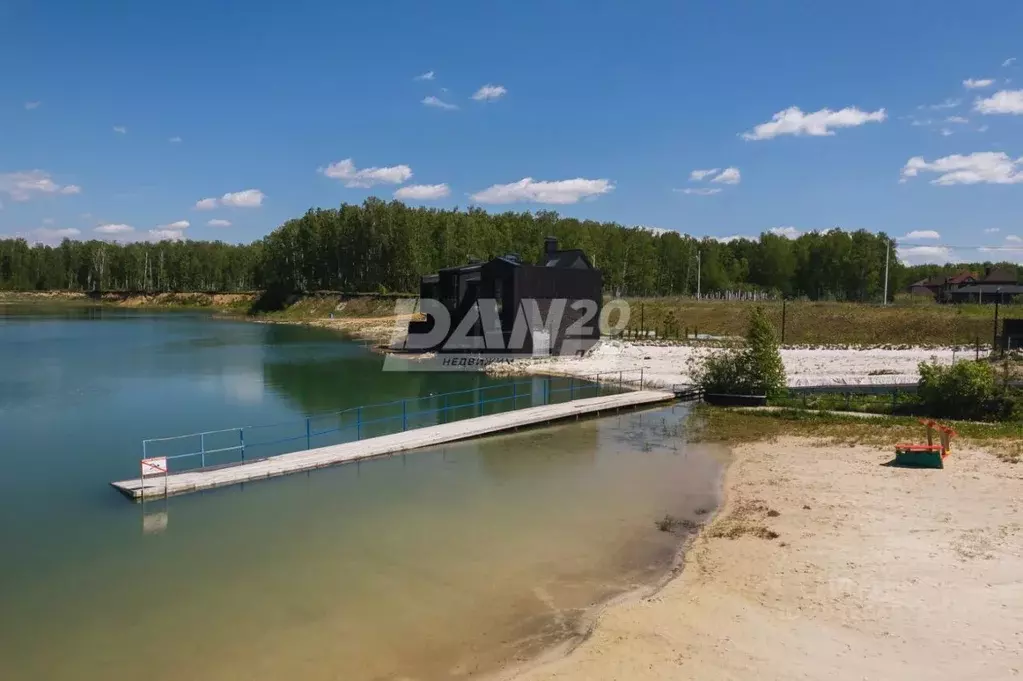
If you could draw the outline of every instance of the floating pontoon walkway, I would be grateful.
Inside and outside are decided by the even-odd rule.
[[[641,390],[519,409],[413,429],[402,432],[335,445],[278,455],[223,467],[172,473],[110,483],[133,501],[185,494],[269,478],[459,441],[529,426],[675,400],[673,392]]]

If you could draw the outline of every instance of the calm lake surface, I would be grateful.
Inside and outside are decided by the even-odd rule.
[[[141,439],[252,424],[274,423],[358,405],[506,382],[465,374],[383,373],[381,357],[327,330],[211,319],[203,315],[75,308],[45,311],[0,306],[0,679],[87,680],[135,675],[151,679],[343,680],[460,678],[523,659],[581,634],[594,604],[661,578],[670,566],[681,537],[658,531],[653,522],[667,514],[693,518],[716,504],[722,451],[686,443],[681,433],[684,409],[665,408],[561,425],[142,505],[129,503],[107,484],[137,475]]]

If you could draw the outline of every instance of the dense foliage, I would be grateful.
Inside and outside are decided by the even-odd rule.
[[[961,361],[948,366],[924,362],[919,365],[920,377],[917,398],[925,414],[936,417],[981,420],[1015,420],[1020,418],[1020,409],[1023,404],[1004,380],[1000,386],[993,365],[986,361]]]
[[[780,396],[785,391],[786,377],[773,324],[760,306],[752,308],[745,343],[741,348],[724,351],[706,358],[701,365],[694,367],[695,382],[707,393],[719,394]]]
[[[703,294],[754,290],[815,299],[878,301],[882,297],[887,236],[866,231],[809,233],[792,240],[765,232],[757,240],[735,239],[725,242],[639,228],[559,217],[554,211],[490,214],[474,207],[466,211],[412,208],[400,203],[369,199],[362,205],[343,205],[336,209],[316,209],[287,222],[260,241],[245,246],[201,241],[117,244],[100,241],[65,241],[58,246],[32,245],[22,239],[0,240],[0,290],[236,291],[278,286],[286,290],[417,291],[419,275],[444,267],[511,252],[531,261],[538,260],[545,235],[557,236],[563,248],[583,248],[604,273],[607,292],[631,296],[695,294],[698,268]],[[890,294],[941,269],[934,266],[906,268],[891,253]],[[977,271],[983,264],[963,265]]]
[[[65,240],[58,246],[30,245],[22,239],[0,240],[0,290],[140,291],[240,291],[260,288],[265,284],[261,241],[248,245],[233,245],[220,242],[187,241],[181,242],[164,241],[157,243],[140,242],[119,244],[95,240],[85,242]]]

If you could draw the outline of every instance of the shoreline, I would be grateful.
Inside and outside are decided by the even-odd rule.
[[[1023,649],[1023,595],[1018,576],[1023,564],[1023,510],[1013,494],[1023,479],[1023,469],[975,447],[956,451],[943,471],[882,467],[892,454],[884,448],[821,445],[813,438],[785,436],[774,441],[737,445],[723,475],[723,498],[715,514],[685,549],[682,568],[654,593],[611,602],[600,610],[591,629],[577,646],[492,677],[504,681],[593,681],[598,679],[835,678],[969,678],[983,668],[985,678],[1010,678],[1018,672],[1014,650]]]
[[[553,666],[565,663],[599,631],[604,616],[618,608],[625,608],[657,598],[660,593],[682,577],[686,569],[689,553],[700,539],[726,510],[729,502],[729,476],[735,462],[734,448],[722,443],[710,443],[720,445],[728,454],[724,456],[720,473],[713,485],[716,501],[714,508],[696,528],[676,535],[680,539],[670,561],[659,578],[647,584],[641,585],[590,606],[582,619],[584,627],[574,636],[548,647],[529,659],[506,665],[500,669],[484,672],[481,678],[485,681],[525,681]]]

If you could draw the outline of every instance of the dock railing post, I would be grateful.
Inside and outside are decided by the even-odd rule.
[[[200,433],[201,451],[201,467],[205,469],[205,433]]]
[[[306,417],[305,421],[306,427],[307,449],[311,449],[311,432],[310,417]]]
[[[642,367],[641,369],[640,386],[640,390],[643,390],[644,380],[644,371]]]
[[[403,398],[402,403],[402,427],[403,433],[407,428],[407,400]]]
[[[569,388],[570,392],[570,401],[575,399],[574,398],[574,378],[570,377],[570,384]]]
[[[241,451],[241,460],[244,461],[245,459],[245,449],[244,432],[244,428],[238,428],[239,432]]]
[[[517,383],[513,378],[512,387],[512,410],[516,410],[517,396]]]
[[[619,385],[618,387],[620,392],[622,390],[623,382],[623,373],[621,370],[619,373]]]
[[[360,405],[357,409],[357,440],[361,440],[362,411],[362,407]]]

